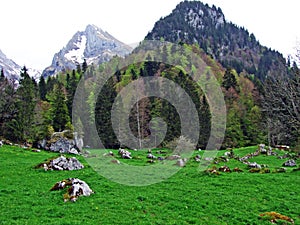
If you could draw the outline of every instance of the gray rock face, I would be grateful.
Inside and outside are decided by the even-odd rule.
[[[42,76],[46,77],[54,75],[62,71],[68,70],[75,69],[77,64],[82,64],[85,58],[88,65],[93,63],[98,64],[109,61],[113,56],[117,55],[122,57],[130,53],[132,49],[131,47],[119,41],[112,36],[108,33],[93,25],[88,25],[84,31],[80,31],[76,33],[64,48],[54,55],[54,57],[51,66],[50,66],[44,70]]]
[[[55,142],[51,143],[50,147],[49,148],[50,151],[62,153],[78,154],[78,151],[74,148],[76,147],[75,142],[74,140],[70,140],[65,138],[61,138]],[[73,150],[75,149],[76,151]]]
[[[5,76],[9,79],[14,80],[18,80],[20,75],[21,67],[22,66],[20,66],[12,60],[8,58],[7,57],[0,49],[0,68],[3,69]]]

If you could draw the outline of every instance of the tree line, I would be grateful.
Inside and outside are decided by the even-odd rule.
[[[27,142],[36,143],[41,140],[50,138],[55,131],[72,130],[75,125],[85,143],[98,148],[96,141],[89,134],[91,124],[95,122],[98,135],[106,148],[113,148],[124,147],[118,137],[124,140],[132,138],[124,128],[126,121],[123,116],[124,112],[120,111],[116,112],[118,128],[113,130],[111,112],[116,96],[131,82],[141,77],[157,76],[166,78],[173,81],[186,91],[192,100],[198,113],[200,132],[197,148],[205,148],[210,134],[211,126],[211,116],[208,101],[197,83],[191,79],[189,75],[179,68],[151,60],[143,63],[130,65],[125,68],[117,68],[113,76],[106,81],[98,96],[96,96],[96,74],[103,69],[103,65],[92,65],[87,67],[86,62],[75,69],[46,79],[42,76],[38,83],[29,76],[25,66],[21,71],[19,84],[12,83],[6,79],[2,70],[0,80],[0,137],[16,142]],[[244,70],[239,73],[232,67],[224,68],[197,46],[193,46],[217,77],[223,92],[227,109],[227,125],[222,148],[242,147],[262,143],[267,143],[271,145],[284,144],[296,146],[299,142],[300,132],[300,118],[299,114],[300,92],[299,80],[300,72],[295,62],[292,66],[287,62],[286,73],[274,74],[269,74],[264,81],[249,73]],[[162,140],[159,146],[163,147],[181,135],[180,117],[175,107],[163,98],[155,97],[145,97],[134,103],[128,116],[130,131],[138,140],[148,139],[152,134],[154,141]],[[80,79],[84,79],[84,85],[80,87],[83,94],[81,100],[86,107],[82,108],[84,117],[72,122],[72,110],[74,97]],[[161,49],[161,57],[177,57],[176,54],[170,54],[170,49]],[[163,120],[167,128],[165,134],[162,125],[153,119],[158,117]],[[162,82],[160,88],[171,94],[173,90]],[[149,88],[147,83],[140,83],[137,91]],[[142,141],[136,147],[143,148]],[[184,63],[189,63],[188,59],[183,59]]]

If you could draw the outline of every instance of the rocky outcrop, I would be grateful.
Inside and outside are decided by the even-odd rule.
[[[70,158],[68,158],[64,156],[61,156],[56,158],[47,160],[47,161],[36,166],[35,168],[42,168],[46,171],[51,170],[61,170],[59,171],[66,170],[79,170],[84,168],[83,164],[81,164],[79,160],[74,157]]]
[[[83,145],[83,139],[76,132],[74,133],[68,130],[64,130],[66,131],[59,132],[55,132],[51,137],[49,140],[45,140],[45,139],[38,142],[37,147],[38,148],[54,152],[58,152],[64,154],[78,154],[82,151]]]
[[[48,163],[43,164],[44,169],[47,170],[79,170],[84,168],[84,167],[75,157],[69,158],[63,157],[65,156],[61,156],[57,158],[52,160],[47,164]]]
[[[61,138],[56,141],[52,143],[50,143],[49,150],[55,152],[63,153],[64,154],[68,153],[69,154],[78,154],[78,150],[77,152],[75,142],[76,141],[65,138]]]
[[[70,200],[70,201],[74,202],[81,196],[89,196],[94,193],[93,191],[86,182],[81,180],[77,178],[68,178],[70,179],[63,180],[56,183],[50,190],[51,191],[61,190],[66,188],[68,187],[67,193],[64,194],[64,200],[65,202]]]

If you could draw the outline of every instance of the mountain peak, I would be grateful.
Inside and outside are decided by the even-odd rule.
[[[101,63],[110,60],[113,56],[117,55],[123,57],[131,52],[132,48],[121,42],[108,33],[104,31],[100,28],[94,25],[86,25],[85,31],[79,31],[73,35],[71,39],[64,48],[54,55],[54,57],[51,66],[50,66],[44,70],[43,75],[45,77],[51,76],[63,71],[75,69],[77,64],[81,64],[85,59],[88,64],[95,63]]]
[[[207,4],[204,5],[202,2],[198,1],[184,1],[179,4],[172,13],[177,13],[184,14],[184,18],[187,23],[191,26],[195,28],[203,28],[203,27],[210,19],[210,23],[214,25],[217,27],[224,25],[226,21],[225,22],[225,17],[220,8],[216,8],[214,5],[211,7]]]
[[[239,27],[231,22],[227,22],[221,9],[214,6],[210,6],[199,1],[184,1],[177,5],[171,14],[159,20],[145,38],[148,40],[159,40],[162,38],[167,41],[174,43],[183,42],[189,44],[197,44],[203,49],[205,53],[211,56],[219,62],[225,67],[235,68],[238,73],[244,71],[250,74],[255,74],[259,79],[264,80],[267,75],[268,71],[281,71],[284,66],[275,62],[284,62],[282,55],[263,46],[257,41],[254,35],[249,33],[246,29]]]

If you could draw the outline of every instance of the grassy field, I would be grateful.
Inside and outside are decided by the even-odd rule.
[[[38,164],[59,154],[44,152],[37,152],[10,146],[3,146],[0,151],[0,224],[131,224],[211,224],[215,225],[222,224],[272,224],[266,219],[262,219],[259,215],[265,212],[274,211],[294,219],[295,224],[300,224],[300,171],[294,172],[289,168],[286,173],[271,173],[285,161],[274,156],[259,156],[250,160],[269,165],[271,172],[267,174],[249,173],[246,165],[232,159],[225,164],[232,168],[239,166],[245,172],[239,173],[222,173],[218,175],[211,175],[198,171],[198,163],[191,159],[185,167],[164,182],[142,187],[125,186],[111,181],[101,176],[90,167],[83,157],[76,157],[85,165],[85,169],[77,171],[48,171],[33,168]],[[64,190],[52,192],[48,191],[56,182],[71,177],[75,177],[86,181],[96,193],[88,197],[80,197],[75,203],[63,201]],[[133,152],[133,160],[125,161],[142,166],[146,164],[146,151]],[[256,147],[250,147],[234,150],[235,154],[242,156],[255,151]],[[225,151],[219,151],[220,156]],[[226,163],[220,163],[217,168]],[[285,224],[282,220],[280,224]]]

